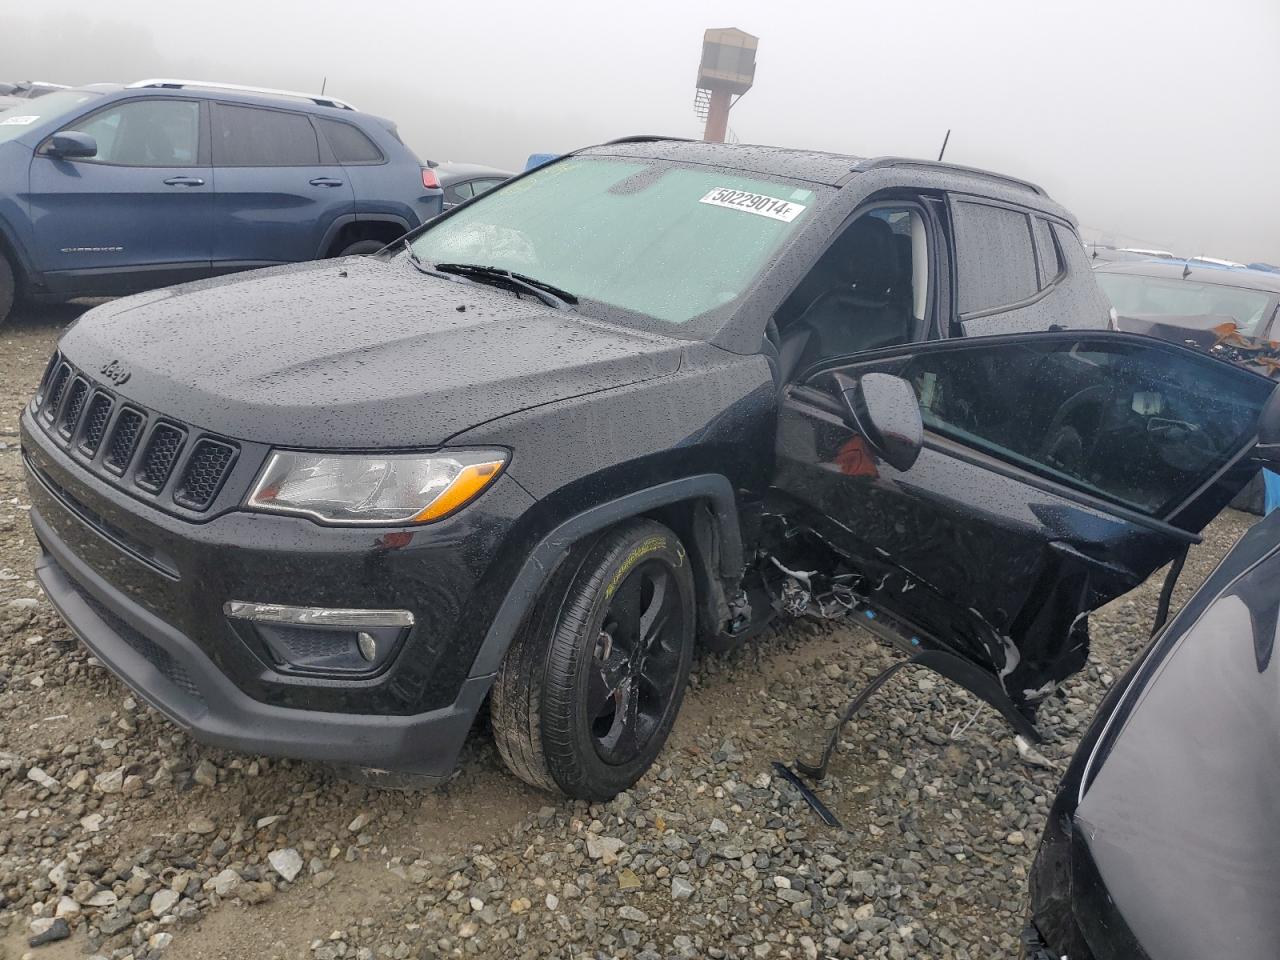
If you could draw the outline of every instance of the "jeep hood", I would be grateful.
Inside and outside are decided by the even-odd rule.
[[[421,275],[403,260],[349,259],[274,268],[178,286],[116,301],[87,312],[64,336],[60,347],[69,360],[127,398],[192,425],[242,440],[319,449],[435,446],[469,427],[518,411],[673,373],[679,367],[682,341],[595,321],[501,289]]]

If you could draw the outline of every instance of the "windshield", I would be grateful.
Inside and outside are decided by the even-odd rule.
[[[770,258],[812,213],[816,189],[728,173],[707,167],[683,167],[669,162],[576,157],[555,164],[490,193],[424,232],[411,244],[415,253],[427,262],[477,264],[511,270],[585,298],[677,325],[737,301]]]
[[[51,93],[34,99],[26,100],[16,106],[0,111],[0,143],[17,138],[35,126],[69,111],[75,107],[101,95],[85,91],[66,90]]]
[[[1136,275],[1097,272],[1095,277],[1119,314],[1131,316],[1153,315],[1160,316],[1218,316],[1232,318],[1244,335],[1252,335],[1267,314],[1271,299],[1270,293],[1211,283],[1199,283],[1192,280],[1158,278]]]

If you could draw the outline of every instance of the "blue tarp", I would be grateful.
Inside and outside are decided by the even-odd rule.
[[[1280,475],[1269,470],[1264,470],[1265,500],[1265,513],[1269,515],[1273,511],[1280,505]]]

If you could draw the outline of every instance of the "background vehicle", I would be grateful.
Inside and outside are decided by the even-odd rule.
[[[0,113],[0,321],[16,296],[53,300],[81,296],[110,296],[261,266],[376,250],[441,211],[442,191],[425,185],[423,165],[400,141],[391,122],[364,114],[331,97],[240,88],[182,80],[145,80],[128,86],[104,85],[58,91]]]
[[[1280,338],[1280,276],[1258,270],[1207,267],[1192,261],[1148,261],[1102,264],[1094,270],[1099,284],[1117,311],[1120,329],[1163,338],[1172,342],[1191,344],[1229,360],[1247,364],[1263,373],[1275,374],[1279,354],[1268,344]]]
[[[67,89],[67,86],[41,81],[0,81],[0,111],[16,105],[25,100],[33,99],[58,90]]]
[[[1274,645],[1279,627],[1276,587],[1280,574],[1280,515],[1273,514],[1251,528],[1106,697],[1061,783],[1031,875],[1031,923],[1023,937],[1028,960],[1191,960],[1219,956],[1256,960],[1275,958],[1280,926],[1274,906],[1278,891],[1275,868],[1280,848],[1273,822],[1280,781],[1275,746],[1280,688]]]
[[[732,646],[782,613],[858,614],[887,637],[983,697],[1030,738],[1037,704],[1088,658],[1087,614],[1174,557],[1248,478],[1246,458],[1271,381],[1177,345],[1107,330],[1107,309],[1068,214],[1031,183],[952,165],[638,137],[578,152],[494,189],[424,225],[404,250],[168,290],[89,311],[65,336],[21,428],[45,592],[100,659],[195,736],[224,746],[335,762],[430,781],[446,777],[487,694],[501,755],[522,779],[580,797],[608,797],[636,781],[658,754],[680,704],[695,642]]]
[[[1102,264],[1095,271],[1099,284],[1117,309],[1119,328],[1192,346],[1274,378],[1280,370],[1280,324],[1280,275],[1255,270],[1209,266],[1193,261],[1153,261]],[[1264,482],[1261,473],[1244,490],[1233,506],[1261,515],[1265,502]]]
[[[449,209],[474,197],[487,192],[513,176],[512,172],[476,164],[446,163],[429,163],[430,172],[434,174],[444,192],[444,208]]]
[[[1124,262],[1137,261],[1149,259],[1149,255],[1145,252],[1116,247],[1112,245],[1099,243],[1090,243],[1085,245],[1089,256],[1095,265],[1112,262]]]

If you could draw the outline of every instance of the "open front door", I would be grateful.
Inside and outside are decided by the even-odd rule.
[[[1273,382],[1237,367],[1152,338],[1108,332],[1055,332],[914,344],[830,363],[786,391],[779,425],[776,488],[797,502],[795,516],[844,556],[855,573],[854,592],[903,623],[910,642],[951,651],[997,676],[1011,700],[1029,718],[1055,685],[1083,666],[1088,656],[1087,613],[1132,588],[1184,549],[1247,481],[1258,466],[1249,457]],[[923,446],[911,467],[899,471],[880,458],[841,394],[869,371],[892,374],[911,384],[923,424]]]

